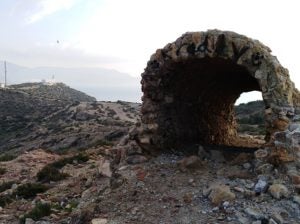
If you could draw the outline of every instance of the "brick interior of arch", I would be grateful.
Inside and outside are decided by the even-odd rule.
[[[161,135],[168,134],[168,144],[171,147],[194,143],[207,144],[225,144],[229,145],[236,136],[236,123],[234,115],[234,104],[241,93],[255,90],[260,91],[259,85],[256,79],[252,77],[244,67],[235,64],[232,61],[218,58],[206,58],[199,60],[192,60],[185,63],[177,63],[174,67],[174,72],[171,79],[164,83],[164,94],[170,96],[174,99],[172,103],[162,104],[159,110],[159,117],[164,118],[160,120],[159,126],[164,128],[160,129]]]

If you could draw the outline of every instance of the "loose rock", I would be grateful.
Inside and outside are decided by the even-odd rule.
[[[235,198],[235,194],[231,192],[229,187],[225,185],[216,185],[218,186],[213,186],[209,195],[209,198],[213,204],[218,205],[225,201],[233,201]]]
[[[26,218],[25,223],[26,224],[34,224],[36,222],[34,220],[30,218]]]
[[[266,163],[264,164],[263,164],[257,167],[255,170],[258,174],[269,174],[273,171],[274,167],[272,164]]]
[[[271,218],[269,221],[269,224],[278,224],[275,220]]]
[[[201,159],[197,156],[191,156],[187,157],[179,161],[179,167],[181,171],[191,170],[195,170],[200,168],[202,167],[202,163]]]
[[[91,223],[94,224],[107,224],[108,220],[103,218],[95,218],[97,219],[92,219]]]
[[[259,220],[252,222],[252,224],[259,224],[263,223]]]
[[[112,176],[112,172],[110,168],[110,162],[107,160],[106,160],[99,166],[98,170],[99,174],[104,175],[102,176],[110,177]]]
[[[268,184],[265,180],[259,179],[257,183],[255,185],[254,189],[255,193],[263,193],[267,190]]]
[[[257,220],[261,220],[265,219],[265,214],[264,216],[261,212],[254,208],[247,208],[244,210],[246,214],[253,218]]]
[[[285,186],[281,184],[274,184],[269,187],[268,191],[274,198],[279,199],[283,197],[288,197],[289,195],[289,191],[286,186]]]
[[[282,216],[278,213],[275,213],[271,215],[271,219],[269,220],[273,220],[273,223],[283,224],[284,222],[284,220]]]
[[[291,175],[292,183],[295,185],[299,185],[300,183],[300,175],[293,174]]]
[[[293,123],[289,125],[288,128],[289,131],[292,132],[298,129],[300,129],[300,125],[295,123]]]
[[[294,196],[293,199],[293,201],[297,203],[299,206],[300,204],[300,196]]]
[[[247,170],[251,168],[251,164],[249,163],[244,163],[243,166],[243,168],[247,169]]]
[[[255,150],[254,156],[255,154],[255,158],[261,160],[265,160],[267,158],[268,154],[267,150],[265,149],[260,149],[256,151]]]
[[[198,149],[198,156],[202,159],[209,159],[210,157],[210,156],[209,152],[206,151],[203,146],[200,145]]]

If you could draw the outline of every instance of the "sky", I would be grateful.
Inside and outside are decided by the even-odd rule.
[[[259,40],[266,45],[270,47],[283,66],[289,69],[291,78],[299,89],[300,87],[300,64],[298,58],[300,33],[299,26],[300,17],[298,0],[253,0],[249,1],[235,0],[187,0],[181,1],[169,0],[20,0],[0,0],[0,24],[2,28],[0,36],[0,59],[28,67],[48,66],[73,67],[100,67],[112,69],[127,73],[138,78],[145,67],[147,62],[156,49],[164,47],[167,43],[172,42],[187,31],[203,31],[210,29],[230,30]]]

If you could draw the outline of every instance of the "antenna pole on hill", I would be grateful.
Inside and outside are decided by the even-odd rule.
[[[6,89],[7,85],[7,72],[6,61],[4,61],[4,65],[5,79],[4,86]]]

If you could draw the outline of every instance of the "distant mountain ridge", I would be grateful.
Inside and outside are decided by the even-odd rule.
[[[57,81],[64,83],[73,88],[77,89],[95,97],[99,100],[104,100],[115,101],[119,100],[135,102],[140,102],[141,94],[139,78],[133,77],[125,73],[110,69],[100,68],[74,68],[52,67],[40,67],[32,68],[21,66],[8,62],[7,63],[7,79],[9,85],[32,82],[40,82],[44,79],[46,80],[54,76]],[[3,61],[0,61],[0,83],[4,82]]]

